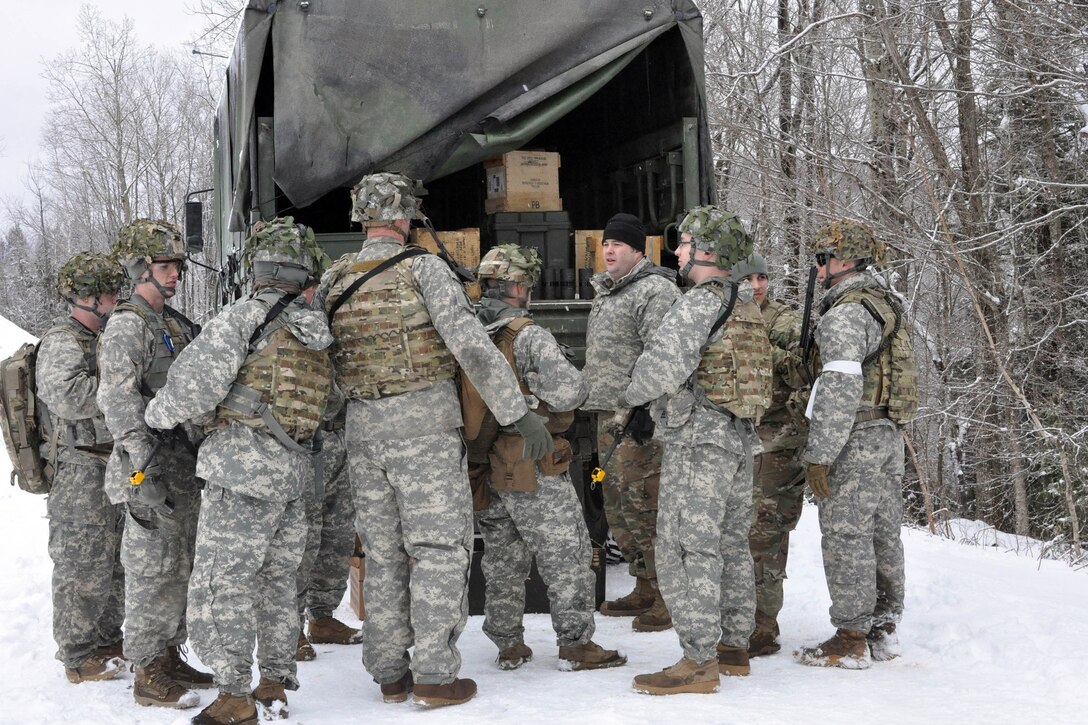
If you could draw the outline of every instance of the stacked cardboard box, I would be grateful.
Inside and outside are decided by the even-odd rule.
[[[480,228],[466,228],[452,231],[438,231],[437,235],[453,259],[460,265],[474,271],[478,268],[480,260]],[[429,232],[425,229],[413,229],[410,236],[410,242],[415,245],[421,246],[436,254],[440,250]]]
[[[512,151],[484,162],[487,194],[485,205],[485,213],[529,211],[562,211],[562,202],[559,193],[558,171],[560,166],[559,153],[538,151]]]

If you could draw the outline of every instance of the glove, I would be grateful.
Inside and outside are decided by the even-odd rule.
[[[144,505],[156,510],[160,510],[166,502],[167,496],[167,489],[165,483],[158,478],[149,476],[138,486],[133,487],[135,500]]]
[[[642,445],[648,442],[652,439],[655,428],[655,424],[650,414],[647,406],[641,406],[633,409],[630,421],[625,430],[636,443]]]
[[[524,444],[522,458],[535,461],[540,459],[554,451],[554,443],[551,435],[546,429],[544,419],[530,411],[513,423],[517,430],[524,439]]]
[[[829,497],[831,494],[828,477],[829,473],[829,465],[825,464],[821,464],[809,463],[807,467],[806,480],[814,496],[819,499]]]

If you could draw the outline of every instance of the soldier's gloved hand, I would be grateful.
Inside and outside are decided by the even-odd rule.
[[[829,484],[829,465],[825,464],[821,464],[809,463],[807,467],[806,480],[813,494],[817,498],[828,498],[831,494],[831,490]]]
[[[546,430],[544,418],[530,411],[513,423],[524,440],[522,458],[536,461],[551,453],[554,449],[554,444],[551,434]]]
[[[165,504],[167,497],[167,488],[164,482],[160,478],[148,475],[139,486],[134,487],[134,498],[140,503],[158,511]]]
[[[644,405],[633,409],[630,420],[626,428],[626,430],[634,441],[640,445],[647,443],[652,439],[655,428],[655,424],[648,410],[648,406]]]

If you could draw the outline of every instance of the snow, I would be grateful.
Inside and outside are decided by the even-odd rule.
[[[460,643],[463,675],[477,680],[481,693],[466,705],[424,713],[409,703],[386,705],[360,663],[360,648],[317,645],[318,659],[298,664],[302,689],[289,694],[291,717],[284,725],[359,722],[469,724],[500,722],[613,725],[690,722],[711,723],[879,722],[884,723],[985,723],[1087,722],[1080,690],[1088,664],[1088,577],[1058,562],[1015,555],[1029,547],[971,522],[956,522],[957,542],[904,528],[907,569],[907,610],[900,629],[903,657],[857,672],[802,667],[788,653],[830,635],[816,509],[807,506],[793,541],[782,623],[783,653],[754,660],[750,678],[723,678],[719,694],[652,697],[631,692],[631,677],[675,663],[681,652],[674,632],[633,633],[629,620],[597,616],[596,642],[626,651],[630,661],[626,667],[596,672],[560,672],[548,615],[526,615],[526,639],[537,657],[518,671],[504,672],[494,667],[495,648],[481,632],[482,617],[470,617]],[[175,711],[139,707],[131,699],[132,674],[115,681],[70,685],[65,678],[51,636],[50,573],[44,499],[0,485],[0,641],[1,723],[184,723],[199,710]],[[0,319],[0,358],[30,337]],[[608,570],[609,596],[625,594],[633,584],[622,565]],[[344,602],[336,615],[348,623],[358,623]],[[8,478],[9,463],[0,455],[0,481]],[[202,691],[202,707],[214,699],[214,691]]]

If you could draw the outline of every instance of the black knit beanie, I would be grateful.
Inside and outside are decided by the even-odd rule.
[[[603,240],[611,239],[627,244],[637,251],[645,253],[646,239],[646,231],[637,216],[625,213],[618,213],[608,221],[603,233]]]

